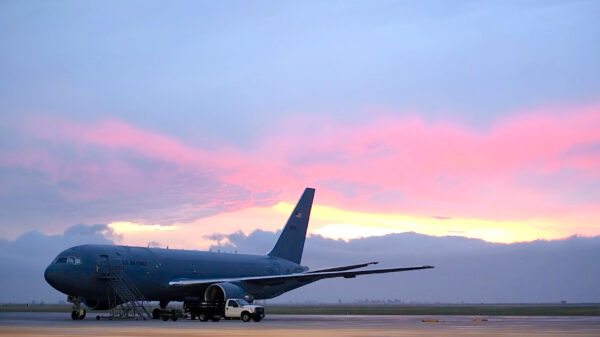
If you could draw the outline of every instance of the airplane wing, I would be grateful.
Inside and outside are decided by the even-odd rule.
[[[275,285],[284,283],[289,281],[312,282],[323,279],[340,277],[349,278],[353,278],[359,275],[376,274],[417,270],[435,268],[432,266],[421,266],[417,267],[392,268],[384,269],[378,269],[354,271],[321,271],[298,273],[278,275],[258,276],[232,278],[210,279],[185,279],[170,281],[168,286],[175,287],[198,286],[224,282],[245,282],[263,285]]]

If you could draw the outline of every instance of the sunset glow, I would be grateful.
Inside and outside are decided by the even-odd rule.
[[[557,230],[561,226],[548,220],[525,220],[521,222],[501,221],[493,221],[482,219],[449,218],[439,219],[435,217],[417,217],[398,214],[387,214],[367,213],[344,210],[325,206],[314,205],[311,217],[313,224],[310,232],[327,237],[337,239],[350,239],[369,236],[406,232],[414,232],[437,236],[462,236],[481,239],[491,242],[509,243],[542,239],[554,239],[563,238],[572,234],[568,232]],[[273,208],[280,212],[293,209],[293,204],[280,203]],[[600,230],[592,233],[580,233],[586,235],[600,235]]]
[[[116,221],[108,224],[108,227],[118,234],[126,233],[141,232],[158,232],[178,230],[178,226],[162,226],[157,224],[149,225],[126,221]]]
[[[600,158],[596,145],[600,143],[600,110],[596,104],[589,106],[562,107],[535,110],[502,120],[489,130],[477,130],[449,122],[428,123],[416,117],[392,118],[384,115],[365,124],[349,124],[342,128],[333,127],[334,122],[317,119],[297,119],[293,124],[296,130],[313,129],[307,138],[290,137],[289,123],[283,123],[278,133],[267,135],[250,151],[228,146],[212,150],[194,147],[156,132],[140,129],[117,120],[100,121],[94,124],[83,124],[65,120],[33,119],[22,131],[51,142],[50,152],[66,147],[75,150],[76,161],[68,161],[36,151],[10,153],[3,157],[4,165],[20,166],[44,172],[51,181],[77,178],[79,187],[62,191],[67,199],[95,200],[101,198],[123,198],[124,204],[146,195],[152,207],[135,215],[136,221],[114,221],[115,214],[108,219],[115,232],[147,241],[156,233],[172,232],[171,239],[187,247],[209,244],[201,236],[217,232],[251,231],[255,229],[277,230],[284,222],[300,192],[308,186],[318,189],[309,232],[332,238],[346,239],[408,231],[438,236],[456,235],[504,243],[600,234],[600,203],[587,192],[600,178]],[[193,241],[176,239],[174,234],[195,233]],[[101,160],[77,156],[83,151],[94,151]],[[196,188],[197,184],[220,186],[208,189]]]

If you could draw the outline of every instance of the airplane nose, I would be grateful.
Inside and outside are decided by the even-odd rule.
[[[44,277],[48,284],[50,284],[52,287],[57,288],[58,273],[57,272],[54,265],[49,265],[46,269],[44,273]]]

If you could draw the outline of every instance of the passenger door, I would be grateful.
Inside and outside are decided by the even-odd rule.
[[[110,267],[108,255],[100,255],[98,259],[96,269],[98,276],[103,277],[109,276],[110,272]]]

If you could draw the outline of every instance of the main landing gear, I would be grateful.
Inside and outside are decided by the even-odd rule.
[[[175,322],[179,317],[184,317],[181,311],[182,310],[171,309],[167,309],[167,305],[169,304],[169,301],[162,300],[159,304],[160,310],[159,308],[155,308],[152,312],[152,318],[155,319],[162,319],[163,321],[167,321],[170,319]]]
[[[81,307],[81,303],[80,299],[74,296],[68,296],[66,301],[73,303],[72,311],[71,314],[71,318],[74,320],[82,320],[85,318],[86,314],[86,310]]]

